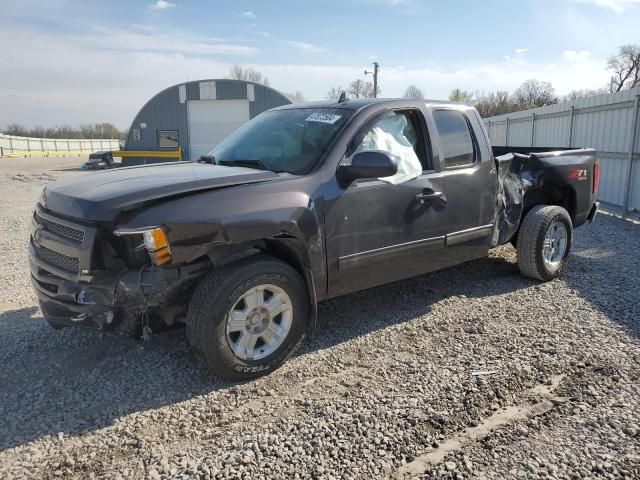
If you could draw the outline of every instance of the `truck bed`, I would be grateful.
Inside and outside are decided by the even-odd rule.
[[[573,147],[550,147],[512,146],[492,146],[493,153],[495,157],[511,153],[515,153],[525,155],[529,155],[533,153],[545,153],[557,151],[579,150],[579,148]]]
[[[494,239],[494,245],[508,242],[516,234],[522,217],[532,205],[543,204],[551,204],[563,206],[570,214],[575,228],[592,218],[599,173],[594,149],[575,148],[523,147],[500,146],[492,147],[498,172],[499,190],[499,203],[498,214],[499,236]]]

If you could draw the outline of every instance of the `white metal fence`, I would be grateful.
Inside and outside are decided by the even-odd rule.
[[[101,150],[118,150],[120,147],[118,139],[61,139],[39,138],[25,137],[0,134],[0,156],[53,156],[76,155],[82,155]]]
[[[590,147],[596,149],[601,173],[598,197],[605,206],[625,214],[630,210],[640,211],[640,122],[639,117],[640,88],[610,94],[604,94],[549,106],[492,117],[484,119],[492,144],[502,146],[561,147]]]

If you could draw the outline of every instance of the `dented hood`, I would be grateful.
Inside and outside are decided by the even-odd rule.
[[[147,202],[184,194],[212,189],[258,182],[270,181],[279,178],[277,173],[241,167],[220,166],[193,162],[179,162],[115,169],[85,175],[68,180],[59,181],[46,186],[40,202],[44,207],[56,213],[75,218],[93,221],[112,221],[121,211],[129,210]]]

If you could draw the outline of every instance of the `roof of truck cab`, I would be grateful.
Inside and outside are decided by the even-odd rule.
[[[324,108],[337,108],[351,110],[358,110],[364,107],[375,104],[404,104],[408,105],[425,104],[448,105],[465,105],[458,102],[435,100],[430,100],[399,98],[357,98],[353,99],[348,99],[342,102],[334,100],[328,100],[300,103],[289,104],[274,108],[273,110]]]

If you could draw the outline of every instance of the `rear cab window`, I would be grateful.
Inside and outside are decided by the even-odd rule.
[[[440,139],[443,158],[444,167],[448,169],[457,168],[462,168],[472,166],[476,161],[476,150],[474,140],[467,117],[461,111],[446,109],[438,109],[433,112],[433,116]]]

